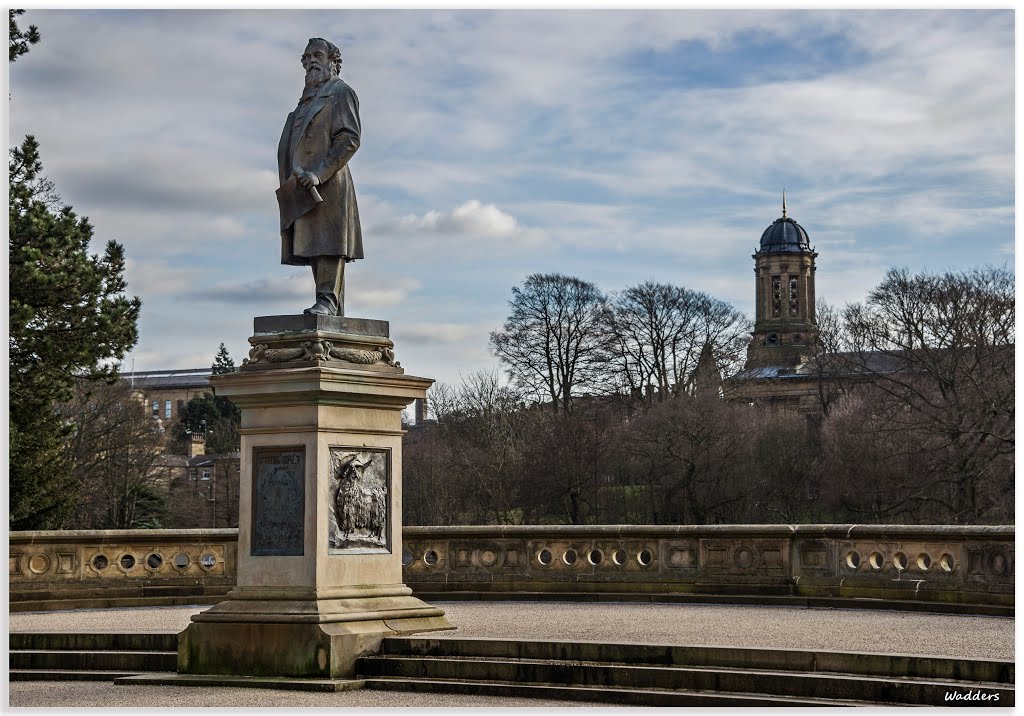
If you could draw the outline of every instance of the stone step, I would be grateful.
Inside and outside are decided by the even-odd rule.
[[[946,693],[965,693],[979,690],[987,694],[998,694],[999,706],[1013,705],[1014,691],[1012,686],[987,682],[939,681],[906,677],[883,677],[817,672],[813,673],[743,668],[635,665],[622,663],[604,663],[542,659],[508,659],[481,657],[429,657],[388,655],[365,657],[359,660],[357,668],[360,676],[368,679],[386,677],[447,681],[452,680],[538,684],[608,688],[704,691],[866,702],[884,704],[943,704]]]
[[[365,679],[365,688],[411,692],[429,692],[500,696],[504,697],[548,699],[634,706],[667,707],[697,706],[748,707],[847,707],[862,706],[864,702],[751,694],[702,691],[602,687],[549,684],[447,679],[408,679],[397,677],[375,677]]]
[[[14,632],[9,634],[9,650],[14,651],[19,650],[122,651],[177,651],[177,633],[171,632],[136,633],[96,633],[90,632],[68,633]]]
[[[260,688],[330,692],[357,690],[364,687],[364,681],[360,679],[338,679],[217,675],[161,674],[154,673],[131,676],[120,676],[114,679],[114,684],[122,686],[143,685]]]
[[[135,673],[159,671],[175,671],[177,664],[177,652],[137,651],[127,651],[20,650],[9,652],[9,668],[25,670],[69,670],[102,672],[103,671],[125,671]]]
[[[120,677],[143,675],[147,672],[140,671],[113,671],[52,669],[48,670],[34,669],[10,669],[9,674],[9,681],[103,681],[110,682]]]
[[[885,677],[906,677],[1014,684],[1015,662],[983,659],[959,659],[919,655],[715,646],[647,645],[626,643],[562,642],[511,639],[503,640],[479,637],[445,638],[408,636],[383,639],[382,654],[402,656],[485,657],[520,659],[539,659],[646,665],[727,667],[806,672],[823,672]]]

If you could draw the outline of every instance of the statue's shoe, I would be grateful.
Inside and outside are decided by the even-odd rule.
[[[327,315],[334,315],[334,314],[330,307],[318,301],[316,304],[304,310],[304,314]]]

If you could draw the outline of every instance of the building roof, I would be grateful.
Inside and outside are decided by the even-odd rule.
[[[803,227],[787,216],[785,191],[783,197],[782,216],[765,229],[760,240],[758,253],[801,252],[807,253],[812,251],[807,233]]]
[[[796,252],[807,253],[812,251],[807,231],[791,218],[783,216],[772,223],[763,233],[760,242],[758,253],[781,252]]]
[[[904,351],[872,351],[823,353],[795,366],[787,365],[775,365],[745,369],[732,376],[730,380],[762,380],[799,379],[822,375],[837,378],[853,378],[881,374],[909,373],[915,370],[914,364]]]
[[[223,454],[210,454],[198,455],[187,459],[188,467],[202,467],[211,466],[220,461],[227,460],[236,461],[240,459],[240,452],[236,452]]]
[[[212,374],[212,368],[205,368],[121,373],[121,379],[129,382],[137,389],[205,388],[210,388],[209,379]]]

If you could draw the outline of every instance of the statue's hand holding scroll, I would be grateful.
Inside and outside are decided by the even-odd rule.
[[[320,184],[320,179],[314,172],[303,170],[297,167],[293,170],[293,174],[297,182],[303,187],[307,189],[314,202],[318,203],[322,202],[322,198],[315,187]]]
[[[315,173],[309,171],[298,169],[292,170],[298,181],[303,187],[308,188],[314,187],[320,184],[320,181],[318,177]]]

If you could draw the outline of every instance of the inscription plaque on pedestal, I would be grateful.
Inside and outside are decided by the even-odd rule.
[[[390,499],[391,489],[390,450],[382,449],[331,447],[329,495],[331,499],[329,513],[329,554],[390,552]]]
[[[253,449],[253,497],[251,551],[252,556],[302,556],[304,552],[305,468],[305,446],[280,448],[260,447]]]

